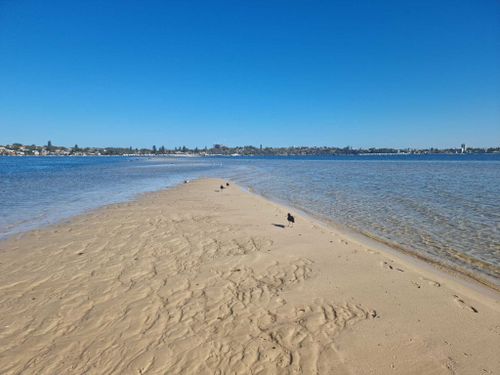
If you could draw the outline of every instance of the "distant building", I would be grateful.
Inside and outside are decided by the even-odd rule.
[[[461,143],[461,153],[465,153],[467,149],[466,146],[467,145],[463,143],[462,145]]]

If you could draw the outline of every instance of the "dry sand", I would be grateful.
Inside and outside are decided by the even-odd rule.
[[[294,228],[282,228],[272,224],[286,224],[287,209],[233,186],[218,192],[219,180],[200,180],[169,190],[145,195],[134,202],[107,207],[56,226],[32,232],[0,243],[0,374],[407,374],[500,374],[500,304],[497,292],[485,293],[453,278],[367,246],[337,231],[300,216]]]

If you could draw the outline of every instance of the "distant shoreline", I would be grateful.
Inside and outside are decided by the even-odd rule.
[[[122,156],[230,156],[329,156],[380,155],[385,156],[392,155],[445,154],[479,154],[500,153],[500,147],[468,147],[464,143],[460,147],[442,148],[415,148],[409,147],[403,148],[385,147],[353,148],[349,146],[344,147],[328,146],[290,146],[286,147],[240,146],[227,146],[220,144],[215,144],[210,148],[206,147],[202,148],[195,147],[191,148],[184,146],[171,149],[154,145],[150,148],[118,147],[80,147],[76,144],[72,147],[56,146],[49,141],[46,145],[24,145],[20,143],[15,143],[7,145],[0,145],[0,155],[15,156]]]
[[[160,154],[132,154],[110,155],[83,154],[71,155],[60,155],[56,154],[42,155],[14,155],[0,154],[0,157],[35,157],[39,158],[46,157],[147,157],[151,158],[178,157],[338,157],[377,156],[421,156],[425,155],[429,156],[438,155],[463,156],[472,155],[496,155],[500,154],[500,150],[493,152],[479,152],[457,153],[447,153],[443,152],[439,153],[377,153],[364,153],[342,154],[289,154],[285,155],[279,154],[270,155],[250,154],[246,155],[234,154],[229,155],[225,154],[191,154],[187,153]]]

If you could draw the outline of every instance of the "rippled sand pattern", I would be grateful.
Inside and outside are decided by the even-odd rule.
[[[483,368],[492,373],[500,367],[490,353],[500,341],[497,305],[488,305],[462,289],[450,289],[448,281],[417,273],[408,266],[297,216],[294,227],[286,228],[286,209],[244,192],[236,186],[220,191],[220,181],[205,180],[191,183],[172,190],[147,195],[135,202],[108,207],[61,225],[37,231],[0,243],[0,374],[312,374],[417,373],[440,374],[465,373]]]
[[[170,212],[167,208],[141,207],[134,205],[132,210],[128,207],[105,210],[100,214],[79,220],[74,225],[31,234],[29,240],[37,247],[16,249],[25,260],[12,268],[2,263],[0,307],[0,360],[4,373],[14,374],[113,373],[228,373],[278,373],[327,371],[341,366],[332,344],[336,336],[347,327],[370,317],[364,308],[350,303],[312,298],[308,304],[289,304],[282,294],[295,288],[313,275],[312,260],[290,256],[266,265],[266,254],[272,250],[273,242],[270,238],[238,235],[238,224],[222,224],[215,215]],[[51,246],[62,237],[68,240],[57,248]],[[17,316],[5,317],[17,305]],[[13,274],[18,275],[14,282],[8,282]],[[33,251],[40,256],[30,261]]]

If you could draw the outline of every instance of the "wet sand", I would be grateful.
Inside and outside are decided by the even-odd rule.
[[[500,374],[500,303],[498,291],[487,293],[460,280],[386,252],[300,215],[292,228],[286,227],[286,208],[246,192],[235,186],[219,191],[220,180],[209,179],[196,181],[169,190],[145,195],[133,202],[110,206],[61,224],[0,242],[0,374],[383,374]]]

